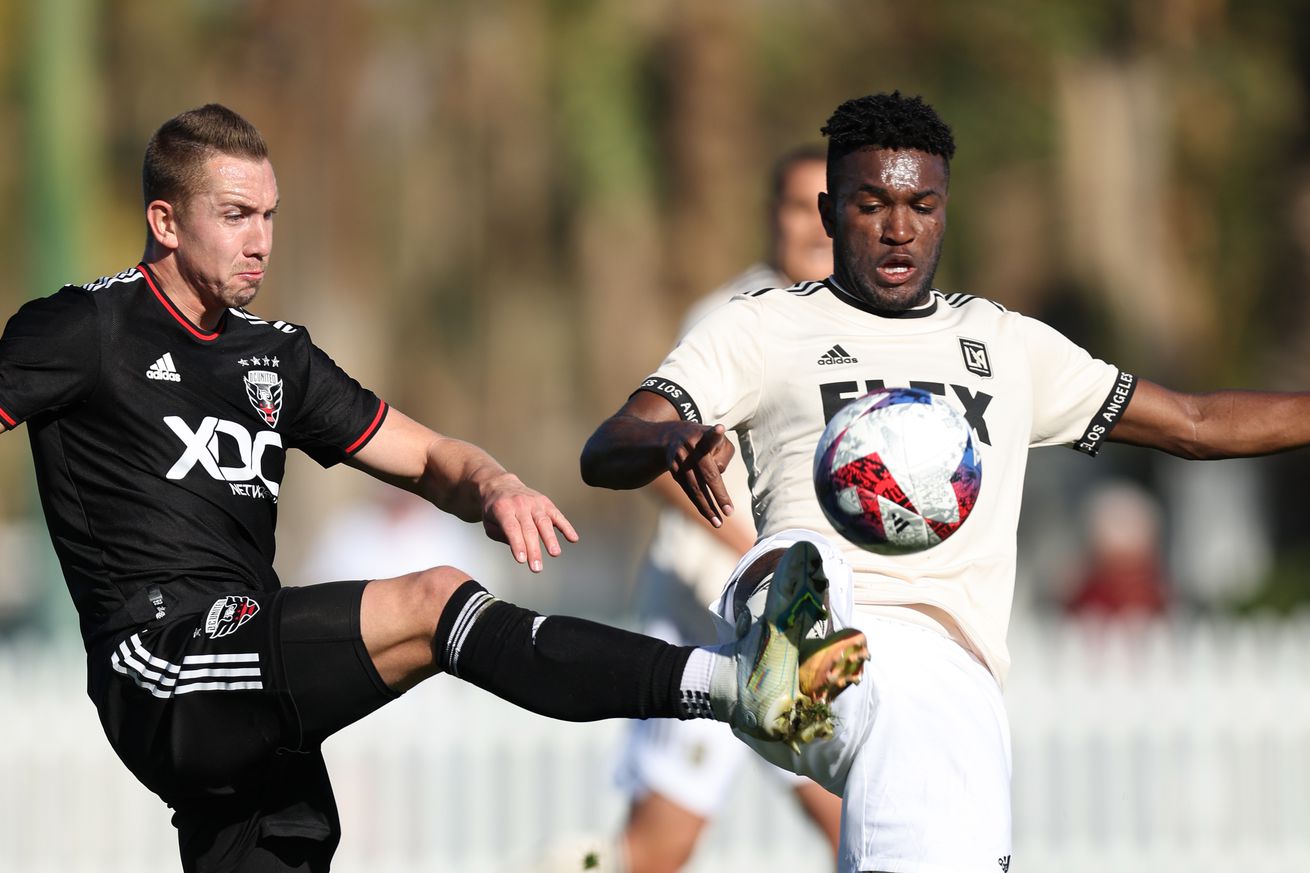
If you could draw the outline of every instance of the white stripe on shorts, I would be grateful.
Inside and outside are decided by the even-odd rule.
[[[154,656],[145,649],[138,634],[134,634],[130,639],[122,642],[111,658],[111,666],[117,671],[131,678],[135,684],[157,697],[163,699],[192,691],[259,690],[263,688],[258,653],[245,653],[184,656],[182,666]],[[199,667],[205,664],[252,664],[253,666],[216,667]],[[241,681],[220,681],[196,682],[190,680],[203,679],[215,679],[222,677]]]

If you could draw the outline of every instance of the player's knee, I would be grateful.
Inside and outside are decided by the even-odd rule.
[[[427,637],[435,633],[437,624],[452,594],[463,584],[472,578],[468,573],[451,566],[442,565],[424,570],[411,575],[406,605],[412,615],[425,625],[431,624]]]
[[[360,620],[362,638],[375,660],[399,647],[414,647],[417,652],[428,653],[442,614],[455,591],[472,577],[452,566],[439,566],[401,576],[370,582],[364,591]]]

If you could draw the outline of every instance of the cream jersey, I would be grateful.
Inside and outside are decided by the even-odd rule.
[[[971,649],[1003,684],[1009,663],[1006,639],[1015,577],[1017,528],[1028,447],[1065,444],[1094,456],[1130,399],[1135,383],[1133,376],[1093,357],[1049,326],[978,297],[933,291],[926,306],[895,315],[874,310],[830,280],[741,294],[697,323],[640,388],[667,398],[684,420],[724,425],[739,435],[742,463],[749,477],[757,529],[762,537],[789,528],[811,528],[838,543],[853,568],[856,610],[877,613],[901,605],[945,611]],[[887,557],[862,550],[840,537],[822,514],[812,484],[813,453],[826,422],[849,400],[878,387],[915,386],[946,398],[970,423],[982,463],[981,493],[970,517],[950,539],[920,553]]]
[[[678,508],[666,506],[661,510],[647,556],[648,563],[671,576],[693,591],[693,596],[702,604],[708,605],[718,598],[727,579],[740,557],[710,533],[707,523],[692,518]],[[784,288],[792,284],[766,264],[753,265],[695,303],[688,311],[679,330],[680,338],[711,312],[724,305],[735,296],[772,288]],[[723,474],[724,483],[731,495],[743,506],[749,487],[744,465],[733,462]],[[729,434],[740,457],[740,450],[734,435]]]

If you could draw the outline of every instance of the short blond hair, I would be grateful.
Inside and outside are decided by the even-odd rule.
[[[211,103],[184,112],[168,120],[153,134],[146,148],[142,173],[143,196],[146,205],[156,200],[164,200],[179,210],[203,187],[205,161],[216,154],[260,160],[268,158],[267,144],[257,129],[242,116],[221,104]]]

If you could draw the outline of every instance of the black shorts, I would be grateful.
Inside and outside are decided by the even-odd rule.
[[[91,651],[89,669],[91,693],[110,743],[133,774],[174,808],[184,870],[208,873],[223,871],[325,871],[341,834],[336,806],[319,747],[325,738],[398,696],[383,683],[366,652],[360,633],[360,603],[365,582],[337,582],[267,593],[241,593],[211,598],[200,611],[168,616]]]

